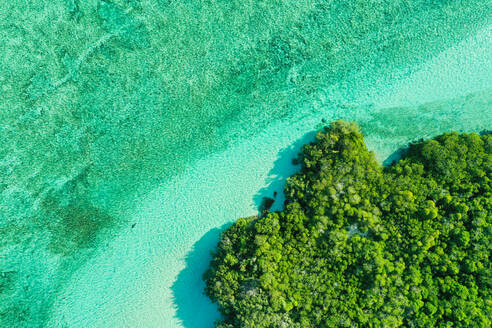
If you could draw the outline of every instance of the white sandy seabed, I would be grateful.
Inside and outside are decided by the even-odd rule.
[[[433,58],[405,78],[381,82],[377,93],[369,90],[362,102],[373,106],[363,106],[365,112],[356,111],[338,113],[318,102],[316,112],[308,109],[314,104],[306,104],[306,110],[299,110],[299,118],[284,122],[273,122],[268,129],[254,137],[235,144],[225,151],[201,160],[172,180],[158,185],[146,194],[140,194],[132,199],[133,209],[125,214],[136,227],[124,229],[74,274],[64,290],[55,301],[48,327],[163,327],[210,328],[218,315],[216,309],[202,293],[204,286],[201,277],[210,260],[209,252],[217,241],[219,228],[239,217],[253,215],[256,211],[255,200],[261,190],[271,192],[282,189],[282,180],[297,170],[290,163],[300,144],[309,141],[307,134],[318,128],[322,117],[329,121],[336,118],[357,119],[363,127],[369,149],[375,150],[381,161],[408,141],[422,137],[429,137],[448,130],[477,131],[492,127],[492,53],[491,28],[487,27],[468,39]],[[399,118],[399,110],[403,111],[404,123]],[[459,100],[439,102],[451,98]]]

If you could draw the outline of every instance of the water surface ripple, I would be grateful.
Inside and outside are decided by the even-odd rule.
[[[221,229],[238,217],[254,214],[261,198],[281,189],[285,178],[296,170],[289,160],[325,121],[341,118],[358,121],[381,162],[410,141],[449,130],[476,131],[492,128],[492,77],[491,7],[489,1],[377,0],[184,1],[116,0],[13,0],[0,3],[0,112],[0,327],[210,327],[218,312],[202,294],[201,275],[209,260],[208,253]]]

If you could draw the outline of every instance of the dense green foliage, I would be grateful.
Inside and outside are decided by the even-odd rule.
[[[315,142],[305,146],[298,160],[302,165],[301,171],[288,179],[285,191],[288,203],[282,212],[272,212],[260,218],[242,218],[223,233],[209,270],[206,274],[207,294],[217,303],[224,318],[216,327],[490,327],[492,308],[491,288],[492,142],[492,135],[447,133],[430,140],[411,144],[403,159],[388,167],[382,167],[367,149],[357,125],[339,121],[318,133]]]

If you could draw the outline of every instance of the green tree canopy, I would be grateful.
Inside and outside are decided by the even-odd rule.
[[[297,161],[303,165],[301,171],[288,179],[285,189],[287,204],[282,212],[270,212],[262,217],[241,218],[223,233],[209,269],[205,274],[207,294],[218,304],[223,317],[217,327],[461,327],[490,327],[492,309],[491,280],[492,152],[492,135],[446,133],[431,140],[414,143],[399,162],[384,168],[367,149],[357,124],[338,121],[318,133],[315,142],[304,147]]]

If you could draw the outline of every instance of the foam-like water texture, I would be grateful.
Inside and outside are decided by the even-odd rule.
[[[209,327],[218,313],[201,292],[201,279],[216,232],[208,233],[241,216],[254,214],[262,198],[280,190],[286,177],[296,170],[289,160],[317,127],[336,118],[356,120],[363,128],[368,143],[382,161],[410,141],[449,130],[478,131],[492,128],[492,74],[491,9],[489,1],[373,0],[190,1],[107,0],[16,0],[0,2],[0,211],[0,327]],[[282,202],[280,193],[274,207]]]

